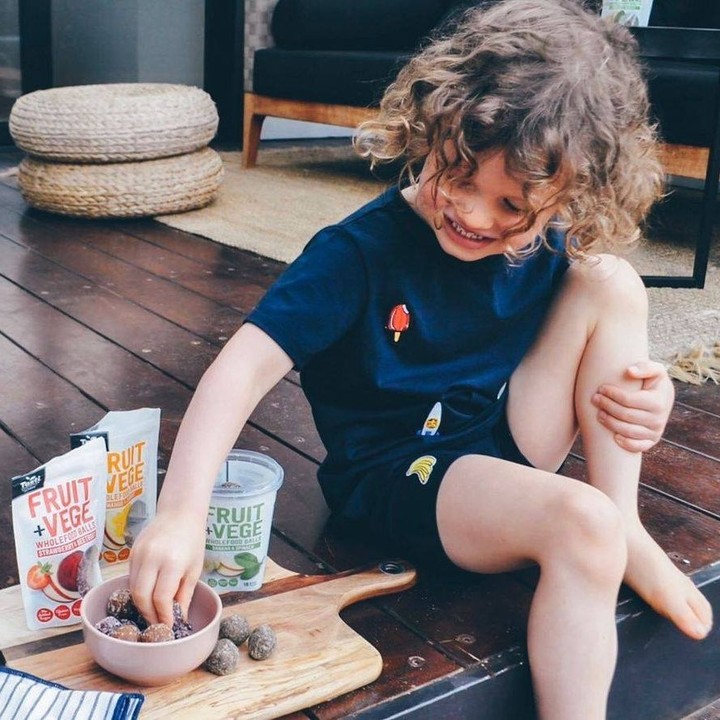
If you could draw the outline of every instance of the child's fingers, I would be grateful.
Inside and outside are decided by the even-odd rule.
[[[146,566],[142,567],[134,564],[131,569],[130,584],[133,601],[142,616],[151,624],[158,622],[158,617],[153,602],[153,597],[157,573]]]
[[[151,624],[162,622],[172,627],[173,622],[172,603],[180,582],[178,575],[170,571],[157,568],[148,562],[144,562],[130,579],[130,586],[134,603],[142,616]]]
[[[626,390],[614,385],[601,385],[597,390],[593,397],[593,402],[605,398],[618,404],[624,406],[633,406],[631,402],[636,394],[638,394],[636,390]],[[642,402],[642,398],[638,399]]]
[[[651,390],[655,389],[663,382],[669,379],[667,369],[663,364],[653,361],[646,361],[632,365],[627,368],[627,376],[643,381],[642,390]]]
[[[641,390],[626,390],[610,385],[602,385],[592,397],[593,404],[612,413],[621,409],[635,409],[652,414],[659,414],[663,408],[658,397],[653,393]]]
[[[631,425],[638,425],[646,427],[655,432],[659,431],[663,426],[658,413],[642,409],[627,407],[605,398],[601,397],[594,403],[598,409],[599,414],[606,416]]]
[[[637,453],[640,452],[644,452],[650,449],[655,445],[654,441],[648,440],[640,440],[632,439],[616,434],[614,437],[616,443],[621,447],[629,452]]]
[[[153,607],[158,622],[164,623],[170,627],[173,627],[173,601],[177,593],[181,580],[175,572],[171,570],[164,570],[159,573],[153,590],[151,603]]]
[[[189,606],[192,599],[198,578],[193,579],[187,576],[181,581],[179,589],[175,597],[181,607],[183,618],[187,619]]]
[[[614,433],[631,440],[644,440],[657,441],[660,432],[643,424],[622,421],[602,411],[598,412],[598,419],[600,423]]]

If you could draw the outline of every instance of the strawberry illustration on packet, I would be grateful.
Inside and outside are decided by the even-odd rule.
[[[12,510],[14,535],[22,595],[28,628],[40,629],[79,623],[81,598],[92,587],[101,581],[99,558],[105,522],[105,483],[107,472],[105,443],[97,437],[81,447],[54,458],[29,473],[12,478]]]

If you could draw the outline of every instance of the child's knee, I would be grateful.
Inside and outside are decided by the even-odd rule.
[[[573,263],[568,269],[566,282],[570,292],[580,294],[602,309],[619,309],[626,313],[647,313],[648,302],[647,293],[642,279],[632,265],[625,259],[609,254],[600,254],[591,258]]]
[[[623,519],[619,509],[605,494],[589,486],[579,484],[576,488],[564,493],[556,500],[553,509],[556,519],[551,525],[554,538],[546,557],[547,563],[568,565],[585,576],[603,582],[619,582],[624,572],[627,559],[627,549]]]

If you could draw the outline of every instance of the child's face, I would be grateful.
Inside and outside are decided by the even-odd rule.
[[[450,186],[441,183],[434,198],[431,179],[435,169],[434,153],[428,157],[419,178],[419,186],[414,198],[409,198],[420,215],[434,230],[441,248],[451,256],[464,261],[476,261],[492,255],[502,254],[509,249],[518,250],[530,244],[551,218],[557,207],[552,205],[540,211],[534,224],[526,231],[505,237],[506,232],[523,221],[529,206],[523,196],[522,183],[506,172],[504,152],[497,152],[482,159],[475,174],[465,182],[455,183]],[[544,198],[541,194],[537,199],[543,208],[551,193],[549,189]]]

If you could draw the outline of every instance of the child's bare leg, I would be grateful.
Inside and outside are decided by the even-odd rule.
[[[450,558],[461,567],[476,572],[497,572],[517,568],[533,560],[541,566],[540,579],[532,601],[528,629],[528,651],[539,716],[542,720],[604,720],[608,693],[614,670],[617,651],[615,612],[618,591],[626,563],[626,550],[619,510],[602,492],[574,480],[489,457],[469,455],[456,461],[447,472],[438,494],[437,515],[440,537]]]
[[[647,357],[646,317],[646,293],[639,278],[627,263],[605,255],[598,265],[572,269],[539,339],[514,375],[510,387],[508,413],[510,425],[517,443],[530,460],[541,467],[556,468],[567,448],[548,437],[547,426],[548,409],[552,407],[552,418],[559,417],[561,436],[567,443],[576,420],[580,427],[590,483],[608,495],[618,507],[624,519],[629,561],[624,580],[658,612],[668,617],[684,632],[695,639],[707,635],[712,621],[711,606],[694,585],[673,563],[642,526],[638,516],[637,499],[641,454],[630,453],[617,446],[611,433],[597,421],[597,410],[589,401],[601,383],[621,384],[631,382],[622,374],[626,367]]]

